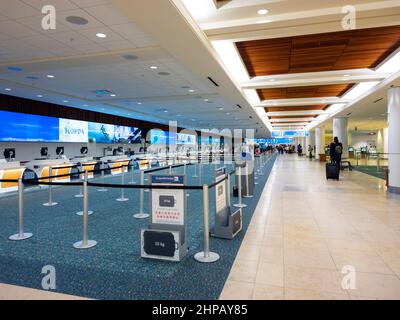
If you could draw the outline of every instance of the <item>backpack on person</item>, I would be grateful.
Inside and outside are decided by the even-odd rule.
[[[337,145],[336,147],[335,145],[335,152],[337,155],[341,155],[343,150],[342,151],[342,146],[341,145]]]

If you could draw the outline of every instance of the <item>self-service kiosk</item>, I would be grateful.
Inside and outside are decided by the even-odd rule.
[[[215,181],[217,184],[215,187],[215,199],[216,203],[215,220],[215,225],[211,235],[215,237],[227,239],[233,239],[242,229],[242,208],[239,209],[232,213],[231,212],[229,196],[226,192],[230,192],[230,187],[228,184],[228,179],[225,179],[226,175],[226,168],[220,168],[215,171]]]
[[[187,222],[186,197],[184,189],[151,189],[150,200],[151,221],[147,229],[141,229],[141,257],[148,258],[172,261],[181,261],[188,252],[187,241]],[[159,175],[155,174],[151,176],[151,186],[185,186],[186,182],[186,175]]]

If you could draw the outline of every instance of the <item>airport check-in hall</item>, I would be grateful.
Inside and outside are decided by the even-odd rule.
[[[400,300],[400,2],[396,0],[311,1],[217,0],[0,0],[0,300]]]

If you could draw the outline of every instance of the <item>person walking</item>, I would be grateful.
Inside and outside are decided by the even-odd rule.
[[[330,156],[332,163],[334,163],[340,170],[341,163],[341,159],[343,151],[343,146],[341,142],[340,144],[338,137],[334,137],[334,141],[330,144]]]
[[[313,151],[313,147],[310,145],[308,145],[308,148],[309,158],[312,159],[313,155],[312,156]]]

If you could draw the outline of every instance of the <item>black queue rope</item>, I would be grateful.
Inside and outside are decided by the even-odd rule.
[[[132,185],[110,184],[93,183],[88,181],[88,186],[101,187],[118,188],[139,189],[143,188],[148,189],[162,189],[195,190],[201,190],[204,186],[169,186],[139,185]],[[40,180],[56,178],[72,175],[70,174],[32,179],[26,179],[22,181],[27,184],[38,185],[71,186],[82,186],[84,182],[48,182],[38,181]],[[207,186],[211,189],[218,184],[228,179],[228,175],[231,175],[235,173],[235,170],[233,170],[224,176],[226,177]],[[169,166],[145,171],[145,173],[159,171],[164,170],[169,168]],[[90,173],[95,172],[100,172],[107,169],[97,169],[99,170],[94,170],[79,172],[73,174],[81,174],[86,172]],[[0,182],[5,182],[16,183],[19,181],[15,179],[0,179]],[[113,169],[119,169],[124,167],[128,167],[130,165],[124,165]],[[174,166],[170,166],[175,168],[185,166],[183,165],[176,165]]]

